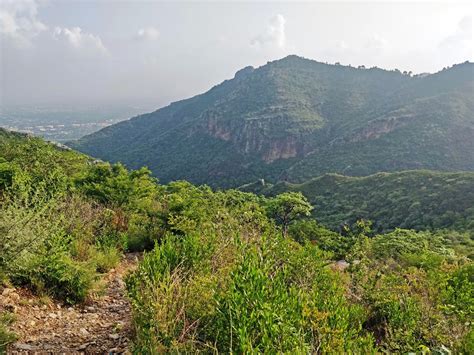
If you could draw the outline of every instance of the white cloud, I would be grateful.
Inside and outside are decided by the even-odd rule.
[[[138,30],[135,36],[136,39],[141,40],[157,40],[160,34],[160,32],[154,27],[148,27],[146,28],[142,28]]]
[[[38,6],[38,2],[34,0],[0,0],[0,35],[13,40],[17,46],[27,46],[31,45],[31,39],[36,36],[41,32],[46,30],[47,26],[37,19]]]
[[[279,48],[284,48],[286,43],[285,25],[286,21],[283,15],[277,14],[270,19],[265,30],[265,32],[255,37],[251,42],[252,46],[262,47],[270,45],[271,46],[275,46]]]
[[[37,0],[0,0],[0,34],[4,39],[8,39],[15,47],[22,48],[31,48],[34,38],[39,37],[34,41],[39,45],[45,45],[45,43],[51,41],[51,38],[66,43],[73,48],[82,49],[91,49],[103,53],[107,53],[107,50],[99,37],[89,33],[84,32],[80,27],[66,28],[57,27],[49,31],[47,26],[37,18],[39,5],[42,3]],[[37,36],[41,33],[47,34],[44,36]]]
[[[99,37],[87,32],[83,32],[80,27],[67,28],[55,27],[53,34],[53,38],[59,41],[63,41],[67,43],[74,48],[79,49],[92,49],[104,54],[107,53],[107,50]]]
[[[439,49],[446,54],[450,54],[455,61],[470,59],[474,59],[473,32],[473,21],[472,16],[464,16],[459,22],[457,28],[454,33],[448,36],[442,40],[439,44]]]
[[[348,44],[343,40],[338,40],[340,41],[337,41],[335,46],[337,50],[344,51],[349,49],[349,48]]]
[[[379,35],[378,34],[374,34],[367,40],[364,46],[371,54],[379,54],[387,49],[388,45],[388,41]]]

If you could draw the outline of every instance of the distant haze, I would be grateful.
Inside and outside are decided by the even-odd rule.
[[[444,1],[440,3],[336,2],[288,3],[207,2],[97,1],[0,0],[0,106],[35,104],[67,105],[128,103],[133,104],[153,103],[157,107],[205,91],[215,84],[232,77],[237,70],[248,65],[258,66],[293,53],[323,62],[371,66],[415,72],[435,72],[449,65],[474,59],[473,38],[473,5],[469,2]]]

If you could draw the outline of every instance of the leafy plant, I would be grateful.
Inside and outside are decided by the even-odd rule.
[[[282,232],[285,237],[287,234],[290,223],[300,217],[309,216],[311,211],[313,208],[303,195],[301,193],[289,192],[278,195],[272,199],[268,200],[267,209],[269,215],[276,220],[276,222],[282,225]]]
[[[8,329],[8,326],[14,321],[14,317],[11,313],[5,312],[0,312],[0,354],[6,353],[6,349],[8,345],[9,344],[14,342],[17,338],[16,334],[15,334]]]

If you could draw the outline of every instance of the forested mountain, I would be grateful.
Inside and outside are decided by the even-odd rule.
[[[395,71],[325,64],[295,56],[289,56],[257,68],[247,67],[236,73],[235,77],[220,84],[203,94],[109,127],[69,144],[79,150],[96,157],[115,162],[120,160],[133,169],[145,165],[164,182],[181,179],[223,187],[239,186],[261,178],[274,182],[281,180],[301,182],[325,173],[341,173],[346,175],[361,176],[383,171],[396,171],[412,169],[426,169],[450,171],[474,169],[474,63],[460,64],[428,76],[412,76]]]
[[[428,229],[433,230],[446,228],[471,231],[474,237],[474,173],[440,172],[421,170],[390,173],[379,173],[364,177],[351,177],[334,174],[326,174],[299,184],[280,182],[274,185],[260,181],[242,186],[240,190],[272,196],[289,191],[300,192],[307,197],[314,207],[313,216],[324,225],[334,230],[338,229],[345,223],[350,224],[360,219],[373,221],[375,229],[381,231],[393,230],[398,227],[422,230]]]

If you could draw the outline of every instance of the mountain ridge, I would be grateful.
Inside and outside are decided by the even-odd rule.
[[[329,172],[366,175],[380,171],[392,171],[412,169],[455,170],[474,170],[474,159],[469,152],[474,150],[474,69],[473,63],[463,63],[443,71],[423,77],[412,77],[403,73],[376,68],[365,69],[339,65],[331,65],[295,56],[289,56],[257,68],[246,67],[238,71],[233,78],[225,81],[202,94],[176,102],[157,110],[111,126],[69,144],[74,148],[96,157],[112,161],[121,161],[132,168],[146,165],[164,182],[183,178],[194,183],[205,183],[217,187],[236,187],[260,178],[275,181],[280,179],[298,182]]]
[[[313,217],[327,227],[336,230],[344,223],[351,224],[360,219],[374,221],[374,228],[380,232],[390,231],[398,227],[418,230],[452,228],[469,231],[474,231],[474,209],[471,204],[474,199],[474,172],[439,172],[427,170],[412,170],[388,173],[380,172],[367,176],[352,177],[333,173],[327,173],[298,184],[280,181],[275,184],[259,181],[239,187],[240,191],[256,193],[267,196],[274,196],[286,192],[302,192],[314,207]]]

